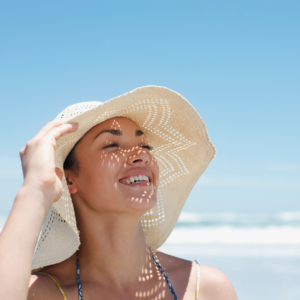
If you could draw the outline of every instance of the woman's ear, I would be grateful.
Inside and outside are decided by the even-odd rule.
[[[66,170],[65,171],[65,175],[66,179],[70,194],[73,195],[71,194],[76,194],[78,190],[77,189],[75,182],[73,178],[74,178],[74,175],[72,171]]]

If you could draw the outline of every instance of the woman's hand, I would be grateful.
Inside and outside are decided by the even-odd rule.
[[[24,185],[27,185],[35,189],[39,189],[44,194],[46,203],[50,207],[53,202],[58,200],[62,193],[62,185],[61,180],[63,175],[61,169],[55,169],[54,153],[56,145],[56,141],[63,135],[76,131],[78,127],[78,124],[63,124],[63,121],[52,121],[45,125],[34,138],[27,142],[26,146],[20,150],[20,156],[22,161],[22,165],[24,177]]]
[[[14,299],[23,300],[27,299],[28,287],[31,270],[32,259],[36,245],[43,223],[52,203],[60,198],[62,191],[62,171],[55,168],[54,154],[57,140],[65,134],[73,132],[77,130],[78,124],[63,124],[63,121],[53,121],[44,126],[37,135],[27,143],[26,147],[20,151],[24,176],[24,183],[21,189],[16,196],[13,206],[7,221],[0,235],[0,273],[1,299],[6,300]]]

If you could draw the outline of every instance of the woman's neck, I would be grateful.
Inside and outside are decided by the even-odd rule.
[[[83,279],[93,278],[119,286],[127,285],[131,281],[135,281],[143,276],[144,272],[153,268],[153,263],[150,250],[147,245],[142,227],[138,217],[126,214],[122,214],[116,213],[110,214],[106,212],[102,214],[89,212],[89,217],[85,218],[83,223],[78,217],[78,226],[80,233],[81,245],[79,249],[78,255],[80,263],[80,271]]]

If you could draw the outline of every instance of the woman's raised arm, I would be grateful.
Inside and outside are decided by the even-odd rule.
[[[15,299],[20,300],[27,299],[28,288],[31,271],[31,265],[34,252],[41,228],[48,212],[53,202],[57,201],[60,197],[62,192],[62,170],[55,169],[54,154],[57,139],[65,134],[73,132],[77,130],[78,124],[63,124],[63,121],[53,121],[44,126],[35,137],[28,142],[26,146],[20,152],[24,177],[24,182],[16,197],[11,211],[7,221],[0,235],[0,272],[1,300],[10,300]]]

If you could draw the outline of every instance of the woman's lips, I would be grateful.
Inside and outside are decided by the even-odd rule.
[[[150,182],[138,182],[136,183],[126,184],[122,183],[125,185],[129,187],[148,187],[152,185],[152,183]]]
[[[125,177],[118,181],[121,183],[125,185],[133,187],[138,186],[150,186],[151,184],[150,178],[145,175],[137,175],[135,176]]]
[[[126,176],[120,179],[119,182],[125,185],[132,186],[149,186],[151,185],[151,181],[152,175],[150,171],[146,169],[141,168],[137,168],[127,173]]]

